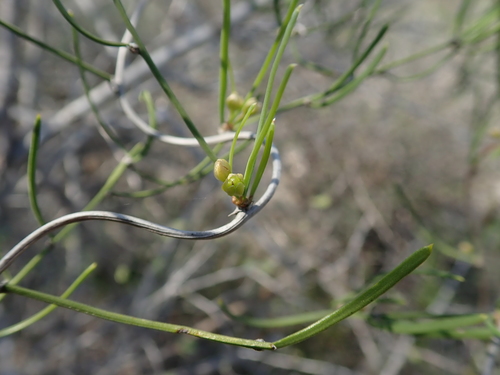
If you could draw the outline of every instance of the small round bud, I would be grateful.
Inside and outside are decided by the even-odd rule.
[[[231,111],[235,111],[240,110],[243,105],[243,99],[238,93],[234,91],[226,98],[226,104],[229,110]]]
[[[257,104],[252,111],[251,114],[256,114],[259,108],[259,107],[257,99],[254,97],[252,97],[245,101],[242,108],[242,113],[244,113],[245,114],[250,107],[254,104]]]
[[[226,180],[231,172],[231,167],[229,163],[224,159],[219,159],[215,162],[214,167],[214,175],[216,179],[223,182]]]
[[[222,186],[222,190],[224,190],[228,195],[233,196],[240,197],[244,194],[245,186],[243,182],[243,175],[241,174],[236,174],[230,173],[227,178],[224,182]]]

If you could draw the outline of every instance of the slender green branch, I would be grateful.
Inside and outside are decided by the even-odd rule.
[[[232,171],[234,157],[236,146],[240,132],[244,127],[250,116],[253,112],[257,105],[257,103],[253,103],[247,110],[244,117],[235,133],[230,149],[229,156],[229,164]]]
[[[206,157],[196,166],[183,177],[175,181],[169,182],[151,178],[141,175],[142,178],[150,179],[154,182],[163,185],[163,186],[157,188],[132,192],[113,192],[112,195],[134,198],[144,198],[161,193],[174,186],[183,185],[196,181],[210,173],[213,172],[213,165],[210,158]],[[238,153],[245,149],[251,142],[250,140],[246,140],[235,148],[234,153]],[[219,144],[212,150],[217,154],[224,145]],[[220,158],[227,158],[229,154],[225,153]]]
[[[80,33],[91,40],[102,45],[114,47],[127,47],[129,44],[119,42],[109,41],[103,39],[99,37],[94,35],[83,28],[75,21],[73,17],[64,7],[60,0],[53,0],[53,2],[59,11],[62,15],[71,25],[75,29]]]
[[[21,330],[31,325],[40,320],[49,314],[57,308],[57,305],[52,304],[32,316],[31,317],[11,326],[4,328],[0,330],[0,337],[8,336]],[[90,274],[97,267],[97,263],[92,263],[68,288],[61,296],[61,298],[68,298],[76,289]]]
[[[102,118],[100,114],[99,110],[91,98],[90,93],[91,88],[86,77],[85,70],[83,67],[83,60],[81,54],[80,48],[79,37],[76,29],[72,27],[73,47],[76,58],[77,65],[87,101],[97,121],[101,128],[110,140],[118,147],[126,152],[125,147],[114,132]]]
[[[161,193],[173,187],[180,185],[184,185],[195,181],[211,172],[213,168],[211,163],[211,159],[207,156],[196,166],[192,169],[184,176],[174,181],[164,181],[144,175],[136,171],[140,176],[161,185],[160,187],[152,189],[132,192],[119,192],[113,191],[112,195],[134,198],[144,198]],[[213,149],[214,153],[218,153],[224,144],[218,144]]]
[[[6,284],[0,292],[17,294],[29,298],[52,304],[99,318],[119,323],[178,334],[185,334],[221,343],[261,350],[275,350],[276,348],[272,343],[256,340],[252,340],[244,339],[222,335],[200,330],[185,326],[165,323],[138,318],[108,311],[85,304],[69,300],[26,288],[20,287],[16,285]]]
[[[115,5],[119,12],[127,28],[133,37],[139,48],[139,52],[150,69],[160,86],[180,115],[188,128],[192,134],[197,140],[200,146],[211,159],[214,163],[217,159],[217,158],[198,130],[182,105],[155,64],[140,37],[136,29],[132,24],[120,0],[113,0]]]
[[[400,334],[421,335],[431,334],[437,332],[444,332],[469,326],[488,322],[488,314],[473,314],[473,315],[469,315],[445,317],[438,317],[426,319],[422,321],[414,320],[401,320],[386,318],[384,316],[375,318],[369,318],[367,322],[378,328],[390,331],[391,332]]]
[[[259,127],[261,127],[260,131],[258,131],[254,146],[248,159],[244,175],[244,179],[245,191],[244,196],[247,196],[248,191],[260,148],[263,143],[265,138],[269,132],[269,128],[279,107],[280,102],[291,75],[297,64],[292,64],[287,67],[282,80],[279,86],[273,103],[267,115],[267,119],[264,121],[259,121]],[[293,25],[298,15],[299,7],[289,25]],[[260,116],[260,120],[264,119],[264,105]],[[286,39],[286,34],[283,40],[284,42]]]
[[[337,91],[338,91],[352,83],[353,82],[346,83],[356,70],[368,57],[381,40],[388,30],[388,25],[384,25],[377,34],[373,40],[365,50],[349,68],[326,90],[324,92],[308,95],[290,102],[279,108],[279,112],[289,110],[300,106],[307,105],[315,101],[318,101]]]
[[[389,27],[386,23],[379,31],[373,40],[366,49],[352,65],[349,69],[340,76],[324,94],[328,95],[334,92],[344,85],[345,82],[356,70],[368,57],[374,49],[379,43],[387,32]],[[314,96],[311,100],[315,100]]]
[[[28,187],[28,192],[30,204],[31,208],[36,219],[40,225],[46,224],[41,212],[40,208],[38,204],[37,195],[36,172],[36,166],[37,156],[39,144],[39,139],[41,127],[41,116],[37,115],[34,125],[29,152],[28,159],[27,171]]]
[[[394,68],[408,63],[428,56],[438,52],[442,51],[447,48],[453,47],[454,45],[452,41],[447,41],[421,51],[414,54],[398,60],[383,65],[377,69],[376,74],[382,74]]]
[[[372,7],[361,29],[360,35],[359,36],[354,47],[353,54],[354,60],[357,60],[359,49],[360,48],[369,29],[372,21],[376,14],[380,6],[381,0],[375,0],[375,2]]]
[[[273,0],[273,9],[278,26],[280,26],[282,25],[281,14],[280,1],[278,0]]]
[[[8,23],[0,19],[0,25],[8,29],[15,34],[24,39],[38,46],[47,51],[52,53],[65,60],[73,64],[78,65],[77,58],[74,56],[62,50],[53,47],[37,39],[26,34],[25,32],[14,25]],[[90,72],[96,75],[105,80],[110,81],[112,77],[109,73],[107,73],[84,62],[83,61],[82,66],[85,70]]]
[[[52,243],[47,246],[41,251],[32,258],[29,261],[13,278],[8,281],[12,285],[16,285],[26,277],[44,258],[53,248],[53,244]],[[0,302],[5,298],[6,294],[0,293]]]
[[[303,313],[294,315],[275,318],[255,318],[247,316],[237,316],[231,313],[227,306],[221,301],[219,305],[222,311],[233,320],[237,321],[249,326],[261,328],[271,328],[269,329],[287,327],[313,322],[320,319],[331,312],[331,310],[322,310]]]
[[[139,96],[139,99],[145,102],[147,108],[148,114],[148,119],[149,127],[156,130],[158,127],[156,115],[156,110],[154,104],[153,98],[150,92],[144,89]],[[148,137],[143,149],[141,152],[144,156],[148,153],[153,142],[155,138],[153,137]]]
[[[272,60],[278,48],[295,9],[296,9],[299,0],[291,0],[287,13],[282,23],[277,36],[266,57],[262,65],[260,70],[255,79],[251,89],[247,95],[245,101],[254,95],[255,92],[260,85],[266,74],[268,70]]]
[[[465,18],[470,7],[471,1],[472,0],[462,0],[458,11],[454,21],[453,30],[453,34],[457,36],[459,35],[462,30]]]
[[[496,81],[497,97],[500,98],[500,30],[497,32],[495,44],[496,60],[495,72],[496,74]],[[497,1],[497,18],[500,19],[500,1],[498,0]]]
[[[251,200],[259,185],[267,165],[270,156],[271,148],[274,136],[275,130],[275,121],[273,120],[270,125],[268,133],[265,140],[265,148],[261,160],[251,187],[248,195]]]
[[[224,117],[225,109],[225,104],[227,85],[227,80],[229,65],[229,55],[228,51],[229,47],[230,25],[230,13],[231,11],[230,0],[223,0],[223,23],[221,31],[220,42],[220,63],[219,86],[219,110],[220,124],[223,124],[225,121]]]
[[[274,345],[279,348],[298,343],[319,333],[325,330],[331,326],[345,319],[366,306],[384,293],[413,271],[429,257],[432,251],[432,245],[419,249],[393,270],[380,279],[377,283],[358,295],[355,299],[341,307],[332,313],[307,327],[284,338],[275,342]]]
[[[421,72],[417,73],[407,76],[397,76],[391,73],[390,77],[403,82],[407,82],[420,79],[430,75],[434,73],[444,65],[457,54],[458,50],[454,49],[451,50],[445,55],[428,68]]]
[[[455,330],[441,331],[436,331],[428,333],[422,336],[430,338],[438,338],[451,339],[462,340],[466,339],[485,340],[491,340],[495,336],[492,332],[490,328],[486,327],[481,327],[477,328],[460,328]]]
[[[263,131],[264,135],[268,132],[264,129],[264,125],[268,117],[268,113],[267,113],[273,90],[275,78],[283,55],[286,48],[301,9],[303,5],[299,5],[293,12],[289,22],[287,25],[281,41],[278,48],[275,58],[271,67],[266,90],[263,102],[257,130],[257,136]]]
[[[384,47],[375,57],[365,71],[348,84],[339,89],[335,94],[317,103],[315,102],[311,103],[311,107],[315,108],[328,106],[338,101],[346,96],[357,88],[365,79],[373,74],[376,68],[385,55],[388,47]]]

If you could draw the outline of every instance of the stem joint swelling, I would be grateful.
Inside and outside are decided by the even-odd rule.
[[[129,43],[127,47],[129,51],[133,54],[139,55],[141,52],[139,45],[138,45],[135,43]]]

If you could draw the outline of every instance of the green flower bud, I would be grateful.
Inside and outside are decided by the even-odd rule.
[[[233,196],[240,197],[244,194],[245,186],[243,182],[244,179],[242,174],[235,174],[231,173],[224,182],[222,186],[222,190],[224,190],[228,195]]]
[[[235,111],[240,110],[243,105],[243,99],[238,93],[234,91],[226,98],[226,104],[229,110],[231,111]]]
[[[214,167],[214,175],[216,179],[223,182],[226,180],[231,172],[231,167],[229,163],[224,159],[219,159],[215,162]]]
[[[252,115],[258,112],[259,108],[259,105],[256,98],[254,97],[252,97],[245,101],[242,108],[242,113],[244,113],[245,114],[250,107],[251,106],[254,104],[257,104],[254,108],[251,113]]]

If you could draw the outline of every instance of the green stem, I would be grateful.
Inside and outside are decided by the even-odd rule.
[[[257,105],[257,103],[253,103],[247,110],[244,117],[235,133],[230,149],[229,154],[229,164],[232,170],[233,166],[233,162],[235,151],[235,150],[239,135],[241,131],[244,127],[245,126],[248,119],[253,112],[255,108]]]
[[[52,304],[35,314],[29,318],[22,321],[18,323],[0,330],[0,337],[8,336],[25,328],[40,320],[49,314],[57,308],[57,305]],[[61,296],[61,298],[68,298],[76,289],[90,274],[97,267],[97,263],[92,263],[69,287]]]
[[[77,23],[75,21],[71,14],[66,10],[60,0],[53,0],[53,2],[59,11],[63,16],[71,25],[75,29],[80,33],[91,40],[102,45],[114,47],[127,47],[129,44],[118,42],[108,41],[103,39],[96,36],[84,29]]]
[[[280,62],[286,48],[301,9],[303,5],[299,5],[293,12],[290,21],[286,27],[284,34],[280,43],[277,51],[276,56],[271,67],[261,112],[258,125],[257,132],[258,136],[262,131],[265,137],[267,130],[264,129],[264,125],[267,119],[267,113],[272,94],[272,90],[274,86],[275,79]]]
[[[363,41],[368,31],[372,21],[376,14],[380,6],[381,0],[375,0],[375,2],[373,5],[367,18],[363,24],[360,34],[356,42],[353,53],[354,60],[357,60],[359,48],[360,48]]]
[[[426,49],[404,58],[389,63],[382,66],[377,69],[376,74],[382,74],[394,68],[405,64],[428,56],[437,52],[439,52],[445,49],[453,46],[453,42],[448,41],[447,42],[441,43],[435,46]]]
[[[353,63],[351,67],[339,77],[325,93],[327,95],[339,89],[345,82],[355,71],[368,57],[374,49],[379,43],[382,39],[388,30],[389,26],[385,24],[379,31],[373,40],[370,44],[357,60]],[[313,96],[312,100],[316,99]]]
[[[28,263],[8,282],[12,285],[16,285],[26,277],[44,258],[53,248],[53,244],[52,243],[47,246],[40,252],[30,259]],[[0,302],[5,298],[6,294],[0,293]]]
[[[322,310],[303,313],[294,315],[275,318],[255,318],[247,316],[237,316],[230,312],[227,306],[221,301],[219,305],[222,311],[231,319],[242,323],[249,326],[261,328],[267,328],[272,329],[277,328],[288,327],[296,325],[303,324],[315,321],[323,317],[331,312],[331,310]]]
[[[192,134],[197,140],[200,146],[211,159],[214,163],[217,159],[217,157],[213,152],[188,115],[186,111],[164,78],[151,57],[134,26],[132,24],[120,0],[113,0],[115,5],[119,12],[127,28],[133,37],[139,47],[140,55],[141,55],[164,92],[167,96],[182,118],[188,128]]]
[[[340,308],[309,326],[278,341],[274,342],[274,345],[279,348],[298,343],[319,333],[325,330],[331,326],[345,319],[366,306],[372,302],[396,284],[403,278],[409,274],[414,270],[429,257],[432,251],[432,245],[419,249],[410,256],[397,267],[382,278],[374,285],[359,295],[353,300]]]
[[[28,35],[23,31],[17,27],[4,21],[0,19],[0,25],[8,29],[15,34],[24,39],[38,46],[47,51],[52,53],[69,62],[73,64],[78,65],[77,58],[74,56],[62,50],[53,47],[35,38]],[[107,73],[84,62],[83,61],[82,66],[85,70],[90,72],[96,75],[105,80],[110,81],[112,77],[111,75]]]
[[[276,350],[275,346],[271,343],[255,340],[244,339],[222,335],[200,330],[185,326],[165,323],[138,318],[122,314],[111,312],[78,302],[17,286],[18,285],[5,284],[0,292],[17,294],[29,298],[52,304],[99,318],[119,323],[173,333],[181,333],[221,343],[261,350]]]
[[[158,180],[151,177],[142,175],[137,170],[136,172],[144,178],[152,181],[163,186],[157,188],[132,192],[113,192],[112,195],[134,198],[144,198],[161,193],[172,187],[187,184],[195,181],[213,171],[213,164],[209,165],[211,161],[210,157],[205,157],[202,161],[184,176],[178,180],[170,182]],[[213,149],[214,153],[218,153],[224,144],[218,144]],[[248,140],[245,144],[246,146],[249,142]],[[237,149],[237,153],[238,151],[240,148]]]
[[[252,97],[257,89],[260,85],[265,76],[278,47],[279,46],[293,13],[297,6],[299,0],[292,0],[289,6],[287,14],[284,19],[282,23],[279,31],[274,42],[269,51],[253,84],[251,89],[245,98],[245,101]]]
[[[252,199],[259,185],[267,165],[270,155],[273,140],[275,131],[275,122],[276,121],[272,120],[267,136],[265,140],[265,147],[257,172],[253,181],[252,186],[248,195],[249,198]]]
[[[471,0],[462,0],[462,1],[454,21],[453,30],[453,34],[458,36],[460,33],[462,29],[464,22],[466,16],[470,6]]]
[[[30,204],[31,208],[36,219],[40,225],[44,225],[45,221],[42,214],[38,204],[37,196],[36,173],[36,163],[39,144],[39,140],[41,127],[41,116],[37,115],[34,125],[29,152],[28,159],[27,171],[28,183],[28,192]]]
[[[375,327],[399,334],[422,335],[430,334],[436,332],[444,332],[469,326],[487,322],[488,318],[488,314],[475,314],[472,315],[437,318],[424,321],[406,320],[384,320],[382,317],[381,321],[371,318],[367,321]]]
[[[308,105],[314,101],[318,101],[335,92],[353,83],[351,82],[346,84],[347,79],[353,75],[356,70],[368,57],[384,36],[388,29],[388,25],[384,25],[370,44],[357,60],[326,90],[323,92],[306,96],[292,101],[283,106],[279,110],[280,112],[292,109],[304,105]]]
[[[223,124],[225,121],[224,115],[225,111],[225,105],[227,85],[227,78],[229,66],[229,54],[228,54],[230,30],[230,15],[231,9],[230,4],[230,0],[223,0],[223,23],[221,31],[220,44],[220,63],[219,86],[219,110],[220,124]]]
[[[244,196],[247,196],[247,194],[259,151],[269,131],[269,128],[279,107],[280,102],[291,75],[297,64],[292,64],[287,67],[281,83],[278,89],[272,106],[260,132],[257,133],[257,137],[247,163],[244,175],[244,179],[245,191]],[[263,110],[260,119],[264,117]]]
[[[311,103],[311,107],[315,108],[328,106],[338,101],[346,96],[357,88],[365,79],[373,74],[376,68],[380,62],[383,58],[387,50],[387,47],[384,47],[375,57],[365,71],[348,84],[338,90],[335,94],[330,97],[323,100],[318,103],[315,102]]]
[[[139,96],[139,100],[144,101],[146,105],[148,113],[148,123],[150,128],[156,130],[158,127],[156,115],[156,111],[153,98],[150,92],[144,89]],[[144,156],[148,153],[151,146],[154,140],[154,137],[148,137],[143,149],[141,152]]]
[[[77,64],[85,95],[91,109],[98,123],[112,142],[118,147],[126,152],[125,147],[113,131],[106,123],[102,118],[100,114],[99,110],[93,101],[90,96],[90,91],[91,89],[87,79],[86,78],[85,70],[83,67],[83,60],[81,56],[80,46],[79,39],[79,35],[76,29],[72,27],[73,46],[76,58]]]

